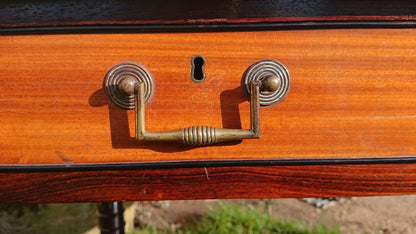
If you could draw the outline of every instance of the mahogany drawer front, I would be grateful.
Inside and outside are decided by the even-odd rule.
[[[149,162],[260,159],[316,159],[406,157],[416,154],[416,93],[414,89],[416,85],[416,29],[330,29],[324,30],[182,33],[93,34],[31,35],[0,36],[0,165]],[[155,83],[155,94],[146,107],[146,125],[149,130],[162,131],[197,125],[204,125],[227,128],[249,128],[249,103],[241,85],[242,74],[251,64],[262,59],[276,59],[287,67],[291,76],[291,89],[284,101],[274,106],[260,109],[261,121],[261,138],[222,143],[204,147],[158,142],[137,142],[134,138],[134,112],[119,108],[110,101],[103,89],[103,80],[108,70],[118,63],[131,61],[139,63],[152,73]],[[206,80],[200,83],[190,80],[191,58],[195,55],[204,55]]]

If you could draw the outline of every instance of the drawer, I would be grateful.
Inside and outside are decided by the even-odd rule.
[[[0,185],[0,203],[45,202],[69,202],[188,199],[310,197],[360,196],[411,194],[416,192],[416,177],[415,86],[416,4],[410,1],[359,1],[276,1],[217,1],[204,3],[192,1],[135,1],[123,0],[101,1],[54,1],[34,0],[29,3],[11,0],[0,4]],[[263,74],[257,78],[278,83],[273,87],[283,91],[274,105],[257,107],[257,87],[264,98],[265,90],[274,86],[253,82],[251,95],[247,94],[254,67]],[[235,139],[208,145],[192,145],[166,141],[160,142],[160,138],[195,143],[213,140],[211,127],[232,131],[218,137]],[[132,77],[152,84],[153,95],[144,106],[141,91],[134,81],[129,83]],[[126,110],[114,97],[127,98],[123,91],[130,93]],[[159,141],[142,141],[144,123],[149,137]],[[106,82],[115,76],[124,86]],[[203,129],[191,126],[210,126]]]
[[[416,111],[416,85],[415,54],[416,34],[415,29],[322,29],[310,30],[232,32],[104,34],[14,35],[0,36],[0,62],[1,66],[0,89],[0,164],[7,165],[42,164],[64,164],[150,162],[253,160],[314,160],[386,158],[408,157],[416,154],[416,127],[414,122]],[[131,62],[139,64],[149,71],[154,80],[154,95],[145,107],[146,128],[151,131],[164,131],[191,126],[211,126],[219,128],[250,129],[250,102],[242,84],[244,73],[251,65],[264,59],[277,60],[290,72],[290,89],[283,101],[273,106],[260,108],[261,138],[222,142],[208,146],[193,146],[177,143],[135,140],[135,112],[118,107],[110,100],[103,86],[104,77],[111,68],[120,63]],[[201,82],[191,80],[192,58],[197,55],[203,56],[205,80]]]

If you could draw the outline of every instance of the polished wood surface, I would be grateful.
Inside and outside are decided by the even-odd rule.
[[[173,0],[168,1],[160,0],[149,1],[145,0],[113,0],[109,1],[95,0],[58,0],[54,1],[36,0],[27,1],[3,0],[0,4],[0,31],[6,28],[35,27],[29,30],[36,30],[36,27],[52,27],[55,32],[58,26],[80,26],[105,27],[119,25],[135,25],[139,28],[151,28],[157,25],[195,25],[201,29],[202,24],[206,28],[215,25],[220,27],[229,24],[292,22],[316,22],[327,21],[332,22],[357,21],[399,21],[408,22],[416,20],[416,1],[403,0],[397,1],[388,0],[362,1],[330,0],[284,1],[247,0],[241,1],[220,0],[210,1]]]
[[[414,194],[416,190],[416,168],[414,164],[374,164],[370,165],[332,165],[298,166],[248,167],[219,167],[134,170],[110,171],[60,172],[20,173],[0,173],[0,203],[26,203],[67,202],[108,201],[156,200],[209,199],[256,198],[313,197],[337,197]]]
[[[412,156],[416,154],[416,91],[416,54],[414,48],[416,41],[416,29],[351,29],[343,30],[267,31],[253,32],[199,33],[106,34],[1,36],[0,44],[0,164],[61,164],[187,160],[327,158]],[[121,109],[110,102],[102,88],[103,79],[107,71],[116,64],[126,61],[134,61],[144,65],[153,74],[156,84],[155,94],[146,108],[146,124],[148,130],[161,131],[196,125],[203,125],[227,128],[249,128],[249,103],[240,85],[243,73],[250,64],[264,58],[275,59],[283,63],[291,73],[291,90],[285,100],[276,106],[261,109],[261,139],[223,143],[206,147],[195,147],[168,143],[138,142],[134,141],[134,112]],[[190,80],[191,59],[196,53],[206,58],[205,68],[207,79],[200,84]]]

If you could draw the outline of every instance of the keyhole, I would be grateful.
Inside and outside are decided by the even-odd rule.
[[[204,68],[205,64],[205,59],[203,56],[197,55],[198,56],[194,56],[191,61],[192,68],[191,73],[191,79],[195,82],[200,82],[204,81],[206,77],[205,76]]]

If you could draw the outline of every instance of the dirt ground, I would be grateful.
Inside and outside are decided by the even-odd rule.
[[[313,205],[299,199],[272,199],[268,211],[273,215],[280,218],[294,220],[301,220],[311,224],[318,222],[330,225],[337,225],[343,233],[416,233],[416,195],[414,196],[363,197],[348,198],[327,208],[318,208]],[[138,202],[134,204],[136,212],[135,220],[136,224],[154,224],[160,227],[166,227],[168,224],[172,230],[181,226],[183,222],[191,218],[200,216],[207,211],[207,206],[215,207],[219,202],[216,200],[194,200],[192,201],[174,201],[152,202]],[[245,205],[253,204],[261,207],[265,204],[263,200],[244,200]],[[243,202],[240,200],[227,200],[224,202]]]

